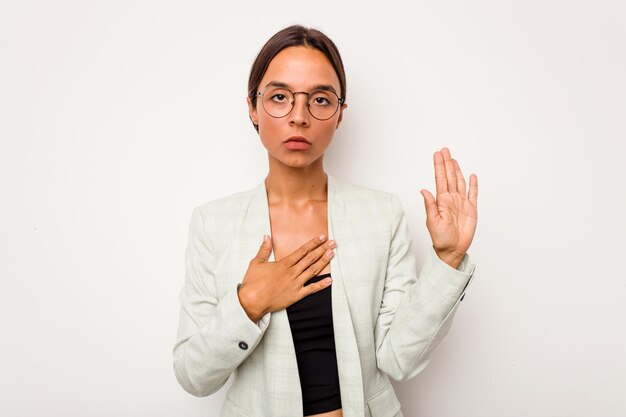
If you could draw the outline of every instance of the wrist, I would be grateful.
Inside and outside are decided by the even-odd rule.
[[[258,297],[250,290],[249,286],[244,285],[240,283],[237,287],[237,294],[241,305],[251,321],[255,322],[255,323],[259,321],[261,317],[265,314],[264,309],[260,307],[257,299]]]
[[[465,256],[465,253],[461,254],[453,251],[446,251],[438,250],[433,247],[437,255],[440,259],[451,267],[457,269],[461,262]]]

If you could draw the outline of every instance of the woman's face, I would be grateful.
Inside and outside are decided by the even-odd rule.
[[[343,103],[339,109],[329,120],[318,120],[312,116],[307,107],[307,94],[295,94],[295,105],[289,114],[281,118],[272,117],[265,110],[262,103],[263,97],[258,95],[255,108],[248,97],[249,114],[252,121],[258,125],[260,138],[269,155],[270,164],[281,163],[291,167],[305,167],[317,161],[321,164],[323,154],[331,142],[332,138],[342,119],[343,110],[348,106]],[[269,83],[281,83],[293,92],[310,92],[320,86],[330,86],[337,94],[341,95],[339,79],[330,62],[321,51],[303,46],[296,46],[283,49],[271,61],[256,91],[263,92]],[[301,136],[311,144],[308,146],[287,141],[293,136]]]

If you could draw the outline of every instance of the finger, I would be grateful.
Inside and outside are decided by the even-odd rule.
[[[302,284],[309,278],[316,275],[322,270],[324,266],[320,266],[316,263],[322,260],[322,262],[329,260],[332,256],[324,258],[325,254],[330,250],[331,252],[335,245],[335,242],[331,240],[315,249],[308,254],[295,265],[291,266],[292,270],[295,276],[305,280]]]
[[[264,235],[264,239],[258,252],[253,260],[254,261],[258,263],[262,263],[266,262],[270,255],[271,251],[272,244],[271,237],[266,235]]]
[[[454,165],[457,182],[457,189],[461,196],[465,198],[467,196],[466,183],[466,182],[463,175],[457,160],[456,159],[452,159]]]
[[[446,174],[444,160],[442,153],[437,150],[434,154],[435,181],[436,183],[436,193],[439,194],[447,192],[448,190]]]
[[[326,244],[321,248],[325,250],[322,255],[312,264],[307,268],[299,275],[298,280],[300,280],[303,286],[307,281],[313,277],[317,276],[326,266],[334,256],[334,250],[331,248],[326,248]]]
[[[442,154],[444,159],[444,163],[448,188],[448,192],[453,192],[457,191],[457,181],[454,166],[449,149],[444,147],[442,150]]]
[[[438,210],[435,198],[433,196],[429,191],[424,189],[420,191],[424,199],[425,208],[427,217],[427,223],[430,219],[434,219],[438,214]]]
[[[300,299],[319,291],[324,289],[328,287],[332,284],[332,279],[330,276],[319,281],[305,286],[301,289],[299,293]]]
[[[286,257],[285,257],[283,261],[286,262],[287,266],[290,267],[295,265],[326,241],[326,235],[322,235],[313,238],[307,242],[299,248]]]
[[[477,177],[475,174],[471,174],[470,177],[469,196],[469,200],[474,206],[475,207],[477,206],[478,186],[478,182]]]

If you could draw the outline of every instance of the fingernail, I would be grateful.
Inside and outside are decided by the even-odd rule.
[[[264,235],[263,240],[263,242],[267,243],[269,239],[268,235]]]
[[[325,282],[325,284],[331,284],[332,282],[332,278],[329,277],[324,280]]]
[[[326,237],[324,234],[323,234],[319,236],[320,241],[324,241]]]
[[[325,257],[331,258],[334,254],[332,250],[328,250],[325,255],[327,256]]]
[[[330,240],[328,243],[328,245],[332,248],[334,248],[336,246],[336,242],[334,240]]]

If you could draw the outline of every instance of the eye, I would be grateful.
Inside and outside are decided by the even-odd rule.
[[[335,107],[337,99],[335,95],[331,92],[324,90],[316,90],[311,92],[310,99],[310,104],[319,107]]]
[[[327,98],[318,96],[314,98],[314,103],[318,105],[325,105],[330,104],[329,100]]]
[[[278,93],[271,96],[271,100],[273,100],[279,102],[283,101],[287,98],[286,97],[284,94]]]

